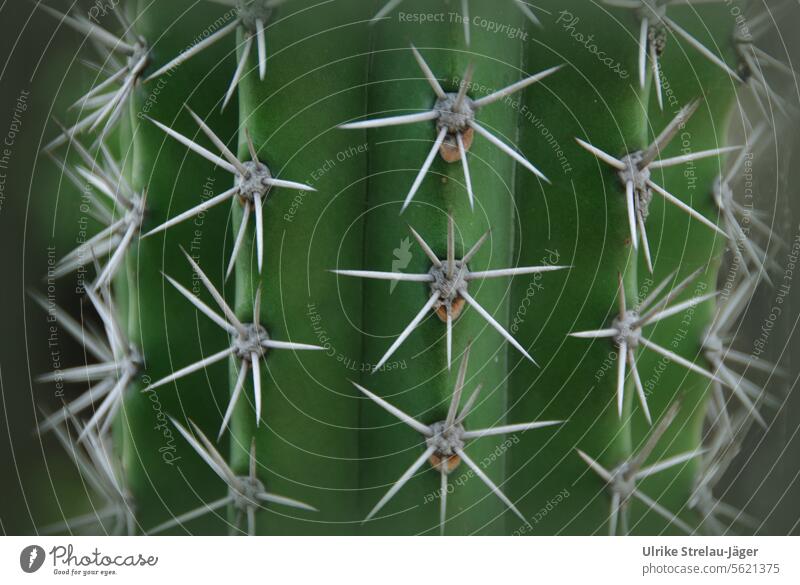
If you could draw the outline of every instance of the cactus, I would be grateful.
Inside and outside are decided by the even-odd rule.
[[[93,386],[41,420],[40,433],[53,432],[105,503],[101,513],[58,522],[49,529],[124,533],[339,534],[628,534],[724,532],[745,516],[715,499],[714,488],[752,422],[767,425],[770,397],[761,383],[781,370],[735,346],[734,328],[757,287],[770,285],[772,230],[736,197],[736,182],[748,158],[769,136],[759,111],[736,110],[740,88],[751,89],[764,110],[774,103],[790,116],[763,70],[784,66],[756,46],[769,21],[739,3],[684,0],[541,1],[534,7],[520,0],[333,0],[235,0],[151,2],[128,0],[102,21],[43,8],[96,45],[108,67],[79,102],[79,115],[44,148],[73,183],[88,193],[99,226],[92,238],[61,259],[54,276],[67,279],[75,269],[95,274],[84,295],[102,327],[89,328],[41,296],[35,297],[96,361],[43,376],[42,383],[90,381]],[[737,117],[747,139],[741,145],[727,143]]]

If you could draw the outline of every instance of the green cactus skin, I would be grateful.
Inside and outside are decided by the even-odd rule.
[[[232,186],[230,175],[166,135],[142,113],[213,150],[184,106],[190,106],[242,160],[250,160],[249,138],[274,177],[312,185],[314,193],[273,187],[264,206],[264,264],[258,270],[255,220],[251,216],[232,279],[224,276],[244,207],[235,199],[155,236],[135,240],[113,289],[132,341],[142,351],[146,366],[127,396],[114,433],[141,531],[224,496],[226,487],[166,418],[194,422],[208,437],[216,437],[239,372],[236,357],[154,390],[141,391],[148,384],[231,345],[227,334],[201,314],[165,280],[162,271],[211,303],[179,249],[188,250],[245,323],[251,322],[257,290],[261,295],[260,321],[273,339],[323,346],[320,352],[270,350],[261,364],[262,414],[256,421],[253,383],[248,379],[218,448],[236,474],[248,475],[252,444],[257,454],[256,475],[268,490],[312,505],[316,513],[267,504],[257,515],[258,535],[402,535],[601,534],[609,532],[609,487],[580,459],[579,449],[610,470],[639,451],[663,419],[679,412],[646,461],[652,462],[702,448],[709,380],[639,348],[637,359],[654,425],[648,424],[629,379],[621,416],[618,412],[615,349],[611,339],[575,339],[570,333],[607,327],[618,311],[619,279],[629,308],[671,273],[675,284],[702,266],[706,271],[679,300],[716,289],[726,243],[720,235],[654,195],[647,224],[654,274],[632,244],[623,189],[615,170],[576,143],[577,137],[618,158],[648,146],[684,105],[701,98],[699,109],[660,157],[725,147],[737,82],[671,32],[660,60],[665,109],[659,107],[652,70],[643,88],[638,80],[640,23],[635,11],[594,2],[542,0],[535,7],[542,26],[532,23],[513,1],[473,0],[467,35],[457,1],[406,0],[382,21],[370,23],[384,2],[292,0],[279,6],[265,23],[268,59],[263,81],[254,47],[238,85],[238,98],[220,109],[248,33],[242,27],[157,79],[138,84],[128,117],[118,129],[122,162],[136,189],[148,191],[144,232]],[[471,210],[461,162],[447,163],[438,153],[407,210],[402,204],[437,135],[435,121],[358,131],[339,126],[358,120],[431,110],[437,98],[414,57],[413,43],[447,92],[455,92],[470,63],[475,67],[468,95],[475,100],[536,73],[565,65],[546,79],[478,111],[476,120],[547,175],[543,181],[477,133],[468,154],[476,206]],[[489,231],[489,238],[470,264],[471,271],[546,265],[569,267],[561,271],[472,282],[469,293],[537,360],[531,363],[467,304],[454,324],[452,365],[449,369],[444,324],[431,311],[381,369],[371,370],[429,298],[428,283],[359,279],[331,272],[340,269],[426,273],[432,264],[408,230],[414,228],[440,258],[446,258],[448,222],[453,217],[457,260]],[[426,462],[373,519],[362,523],[379,500],[425,450],[424,438],[355,389],[355,382],[426,425],[445,420],[462,358],[469,351],[466,396],[482,383],[483,391],[465,426],[470,430],[537,421],[564,421],[553,428],[475,439],[464,449],[528,520],[522,521],[463,463],[449,475],[447,522],[440,526],[440,474]],[[128,7],[138,33],[150,43],[150,73],[239,14],[210,3],[132,1]],[[711,188],[727,162],[724,154],[654,172],[659,184],[714,222],[718,219]],[[646,328],[646,337],[707,369],[700,347],[714,315],[715,300]],[[735,11],[725,4],[669,8],[669,16],[732,65]],[[696,460],[645,479],[639,487],[692,528],[702,521],[687,505],[699,474]],[[632,534],[680,534],[680,529],[637,502],[629,508]],[[203,515],[172,532],[237,533],[232,510]],[[178,461],[168,464],[162,449],[169,442]]]
[[[532,70],[557,55],[569,63],[592,58],[587,49],[573,38],[566,26],[583,35],[595,35],[597,47],[608,47],[609,55],[629,75],[624,79],[601,63],[566,70],[547,87],[534,88],[525,96],[524,107],[538,118],[535,122],[520,122],[522,150],[542,161],[544,171],[554,183],[542,194],[525,174],[519,176],[517,200],[521,226],[519,263],[539,262],[546,249],[558,254],[560,262],[574,266],[568,273],[557,274],[549,281],[518,278],[513,291],[512,311],[525,306],[518,323],[520,339],[537,349],[542,369],[520,362],[511,371],[510,411],[517,418],[533,415],[570,420],[547,441],[526,435],[511,453],[511,467],[519,471],[512,478],[512,497],[520,498],[524,515],[537,518],[534,533],[584,534],[602,530],[608,515],[608,502],[599,483],[575,452],[576,447],[588,449],[603,463],[613,464],[631,451],[629,422],[633,395],[628,389],[622,418],[616,411],[616,371],[613,364],[598,381],[594,378],[615,350],[606,339],[593,342],[566,337],[570,332],[602,327],[617,311],[618,274],[623,274],[628,297],[636,290],[637,268],[630,240],[625,204],[615,172],[576,144],[574,137],[583,139],[616,156],[645,146],[647,98],[639,87],[637,76],[637,26],[626,9],[608,9],[607,16],[588,4],[570,3],[568,14],[561,13],[559,2],[547,2],[545,7],[554,13],[527,50]],[[561,158],[542,137],[541,126],[553,134],[566,158]],[[557,507],[539,519],[538,512],[551,501],[559,501]]]
[[[402,216],[397,216],[416,173],[431,148],[436,132],[433,122],[372,131],[370,142],[370,208],[366,223],[366,269],[389,270],[393,251],[409,234],[407,224],[420,233],[442,259],[446,256],[447,214],[452,213],[456,225],[457,259],[491,228],[490,238],[471,264],[471,270],[511,267],[514,253],[514,175],[514,161],[476,134],[469,156],[477,207],[470,211],[461,163],[447,164],[438,156],[413,202]],[[482,382],[485,386],[479,406],[468,422],[472,429],[504,424],[507,401],[506,379],[508,352],[516,352],[471,308],[465,308],[454,327],[454,368],[447,372],[445,325],[435,317],[428,318],[408,338],[390,360],[399,367],[362,376],[361,384],[428,425],[444,419],[454,386],[456,370],[467,344],[473,342],[466,393]],[[466,47],[461,23],[402,24],[392,20],[378,25],[371,69],[368,109],[372,116],[430,109],[435,98],[407,46],[411,38],[447,91],[456,91],[469,62],[475,62],[474,85],[493,92],[537,71],[522,68],[522,43],[480,30],[472,30],[471,47]],[[362,463],[363,512],[364,516],[423,450],[419,435],[371,403],[362,406]],[[400,282],[389,296],[389,282],[365,282],[365,330],[370,339],[365,346],[365,364],[375,364],[428,298],[427,284]],[[439,474],[425,464],[418,476],[405,486],[380,514],[388,518],[371,522],[365,528],[371,533],[436,533],[439,521]],[[495,534],[505,532],[505,508],[463,464],[451,474],[452,491],[448,496],[447,534]],[[484,307],[507,328],[509,279],[482,282],[471,290]],[[480,110],[478,120],[495,133],[514,143],[519,113],[500,102]],[[523,29],[526,22],[519,11],[502,3],[474,4],[472,12]],[[494,437],[475,442],[467,451],[478,462],[490,455],[503,438]],[[407,273],[425,273],[431,264],[415,242]],[[503,457],[484,471],[502,488],[505,476]],[[429,3],[409,0],[401,8],[410,14],[430,12]],[[546,66],[558,65],[557,58]],[[482,94],[469,91],[471,98]]]
[[[625,410],[620,420],[614,405],[616,374],[607,357],[614,348],[605,340],[564,339],[570,331],[601,327],[616,311],[616,273],[626,270],[626,294],[629,305],[677,269],[676,283],[701,266],[709,265],[700,281],[708,288],[682,296],[715,290],[718,260],[723,244],[719,235],[656,197],[647,223],[656,272],[651,276],[644,261],[632,259],[621,186],[613,170],[573,144],[570,135],[586,139],[615,156],[641,148],[673,118],[681,106],[699,96],[705,100],[684,130],[693,134],[692,152],[724,146],[724,134],[733,97],[731,83],[717,67],[693,55],[692,50],[671,37],[661,65],[678,104],[659,109],[650,80],[647,93],[638,92],[637,71],[638,24],[629,10],[609,10],[608,21],[599,18],[596,10],[588,6],[570,6],[570,12],[579,20],[577,31],[595,35],[597,46],[614,47],[613,55],[631,75],[622,81],[600,64],[558,79],[563,85],[552,88],[559,101],[548,99],[541,87],[530,93],[530,105],[546,124],[557,125],[572,171],[559,175],[558,160],[544,170],[559,179],[540,201],[520,201],[520,214],[527,229],[522,242],[522,264],[533,260],[544,246],[559,251],[576,268],[540,289],[533,283],[519,282],[514,300],[516,307],[531,302],[520,329],[528,343],[544,343],[544,371],[539,374],[523,363],[512,374],[512,410],[523,418],[544,411],[544,418],[570,417],[569,423],[545,446],[529,438],[512,453],[512,467],[532,470],[518,475],[515,495],[524,498],[524,513],[537,517],[536,534],[606,533],[610,504],[602,483],[575,454],[575,448],[587,449],[610,469],[638,447],[651,430],[634,396],[632,381],[627,385]],[[699,448],[708,380],[669,363],[647,401],[654,421],[680,396],[682,411],[659,444],[669,448],[656,450],[652,461]],[[684,340],[672,345],[681,327],[681,315],[662,322],[650,330],[653,340],[704,366],[698,346],[714,312],[711,301],[696,308]],[[693,488],[694,466],[690,463],[647,479],[641,488],[689,522],[695,521],[684,507]],[[708,194],[722,164],[718,157],[695,162],[697,184],[691,200],[683,199],[710,218],[716,218]],[[734,25],[725,7],[702,7],[698,16],[676,15],[701,40],[709,42],[697,29],[714,22],[714,38],[725,38]],[[547,25],[539,38],[545,46],[580,60],[585,47],[564,36],[564,23]],[[633,505],[631,519],[635,532],[649,534],[674,530],[661,518]],[[671,192],[683,198],[686,192],[685,165],[667,169],[657,178]],[[662,357],[640,350],[639,370],[646,385]],[[524,148],[530,153],[537,145],[525,141],[526,130],[539,139],[539,129],[522,126]],[[662,156],[680,155],[680,135]],[[697,73],[688,81],[680,75],[690,64]],[[541,469],[541,478],[532,484],[528,475]],[[527,177],[521,176],[520,192],[525,193]],[[547,502],[557,502],[540,514]],[[556,15],[559,6],[548,4]],[[534,60],[541,52],[531,51]]]
[[[232,422],[232,460],[235,467],[246,468],[251,436],[256,436],[261,476],[270,491],[290,495],[321,510],[317,513],[280,510],[260,513],[259,529],[267,534],[350,534],[358,529],[358,402],[349,380],[359,375],[351,369],[361,356],[361,293],[359,281],[339,281],[328,271],[340,264],[361,266],[363,254],[362,216],[367,196],[366,134],[339,130],[335,125],[363,114],[369,50],[367,20],[372,16],[369,3],[324,4],[303,0],[280,7],[274,15],[275,24],[268,28],[269,59],[266,80],[259,80],[255,55],[251,56],[252,70],[240,83],[240,128],[248,128],[262,160],[276,177],[310,184],[317,192],[272,189],[263,210],[266,239],[262,275],[257,274],[255,223],[251,217],[243,249],[236,266],[236,312],[241,318],[251,320],[256,286],[262,286],[261,318],[271,337],[324,346],[325,352],[271,351],[262,370],[263,413],[260,426],[254,429],[253,388],[249,380]],[[242,132],[239,151],[243,161],[251,158]],[[240,226],[243,206],[235,205],[234,226]]]
[[[165,233],[137,241],[129,254],[128,267],[130,275],[129,334],[145,355],[147,378],[129,390],[123,414],[125,434],[123,457],[141,528],[146,530],[192,506],[199,499],[219,497],[219,484],[214,473],[196,458],[165,417],[190,418],[214,436],[227,400],[227,375],[224,363],[144,395],[139,389],[227,343],[226,335],[199,313],[165,281],[162,271],[182,283],[192,283],[192,271],[177,246],[184,246],[204,266],[221,266],[229,248],[225,240],[228,208],[210,209],[201,223],[187,222]],[[219,116],[217,99],[227,86],[222,72],[228,69],[233,43],[217,45],[198,57],[193,67],[180,67],[170,76],[140,85],[132,108],[134,151],[131,166],[135,189],[148,189],[146,231],[209,195],[207,182],[216,190],[224,184],[226,175],[167,137],[151,123],[138,117],[140,112],[194,137],[197,127],[183,107],[186,102],[202,115],[211,114],[210,124],[236,132],[235,107]],[[224,11],[184,1],[164,3],[140,2],[137,8],[136,30],[153,44],[151,69],[191,45],[198,32],[211,25]],[[220,521],[206,518],[186,527],[194,532],[219,531]],[[160,449],[174,447],[177,463],[167,464]],[[186,496],[190,485],[197,495]],[[175,23],[165,29],[163,23]]]

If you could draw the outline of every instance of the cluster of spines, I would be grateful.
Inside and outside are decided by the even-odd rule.
[[[83,16],[66,15],[46,6],[46,11],[96,44],[113,52],[107,60],[115,70],[76,103],[82,117],[43,149],[54,160],[74,185],[94,199],[93,212],[103,227],[100,232],[61,259],[52,275],[57,278],[94,263],[97,275],[84,291],[103,324],[103,333],[90,330],[38,294],[35,299],[80,343],[86,347],[99,363],[54,372],[40,378],[41,382],[90,382],[89,389],[55,413],[48,414],[39,426],[39,432],[54,431],[82,472],[98,476],[91,485],[110,501],[100,514],[73,519],[53,529],[75,529],[116,518],[115,532],[133,533],[133,503],[116,468],[101,469],[112,423],[122,406],[126,393],[144,364],[137,348],[127,340],[111,295],[111,283],[136,239],[156,233],[222,202],[238,199],[246,210],[227,273],[231,273],[251,211],[256,215],[260,270],[263,253],[262,204],[272,187],[312,190],[309,186],[273,178],[267,166],[259,160],[251,140],[251,161],[240,162],[199,116],[190,111],[201,130],[221,153],[221,157],[153,119],[154,124],[235,177],[235,187],[145,234],[141,234],[146,214],[146,195],[134,192],[105,142],[126,110],[135,87],[163,75],[240,26],[249,25],[246,13],[256,4],[268,13],[281,1],[253,2],[220,2],[237,9],[239,15],[232,24],[165,67],[145,77],[150,60],[148,44],[137,36],[116,2],[111,8],[125,31],[121,38]],[[225,429],[242,390],[248,370],[252,370],[255,390],[256,417],[260,418],[260,363],[269,349],[321,349],[315,346],[272,340],[260,322],[260,291],[256,294],[253,323],[242,323],[196,262],[187,254],[187,260],[223,313],[222,317],[168,275],[163,276],[192,304],[232,336],[229,348],[145,387],[145,392],[233,355],[240,359],[239,377],[221,426],[220,437]],[[234,504],[245,518],[237,519],[237,526],[246,520],[246,532],[255,534],[255,509],[267,502],[312,510],[308,505],[268,493],[256,476],[255,451],[251,453],[250,474],[245,479],[236,476],[201,432],[199,443],[185,428],[175,423],[178,430],[209,465],[229,484],[229,497],[220,505]],[[258,44],[260,78],[265,77],[266,53],[264,21],[255,14],[255,29],[245,42]],[[54,151],[65,143],[77,154],[82,164],[72,167]],[[98,140],[89,149],[80,140],[81,136],[102,128]],[[227,103],[243,73],[243,58],[223,106]],[[159,531],[189,519],[184,515],[152,530]],[[75,415],[90,408],[94,410],[86,423],[81,423]],[[207,506],[188,515],[195,517],[208,511]],[[125,63],[117,63],[116,54],[126,57]],[[71,430],[79,431],[75,441],[71,441]],[[124,522],[118,521],[124,510]]]
[[[147,198],[131,189],[102,140],[120,118],[135,85],[165,73],[238,28],[245,28],[245,45],[222,107],[230,101],[256,44],[260,80],[266,75],[266,23],[260,14],[244,14],[255,6],[266,14],[283,2],[274,1],[239,3],[232,0],[214,0],[240,10],[237,19],[143,80],[149,61],[147,43],[135,35],[120,10],[113,8],[126,32],[120,38],[86,19],[49,11],[97,43],[128,58],[108,78],[85,95],[76,105],[91,112],[45,148],[77,185],[85,181],[111,202],[99,207],[105,228],[92,240],[62,260],[60,274],[111,255],[87,293],[104,324],[106,339],[85,333],[82,326],[62,313],[59,321],[95,354],[101,364],[53,374],[68,379],[87,379],[97,382],[87,393],[45,421],[44,429],[53,428],[64,440],[66,424],[80,430],[77,444],[86,443],[92,464],[97,465],[100,443],[142,358],[124,337],[111,300],[110,283],[133,239],[140,236]],[[676,414],[677,405],[662,417],[641,453],[608,471],[583,451],[579,455],[608,483],[612,499],[611,524],[614,534],[621,515],[624,528],[627,502],[636,496],[681,529],[689,531],[689,526],[635,489],[635,480],[701,456],[707,463],[691,505],[708,506],[708,487],[729,455],[737,435],[719,397],[727,386],[746,407],[748,417],[764,424],[756,405],[765,398],[758,386],[731,371],[724,362],[727,358],[747,367],[776,373],[774,366],[758,362],[727,347],[724,333],[737,316],[758,278],[748,277],[716,318],[703,345],[707,369],[653,343],[641,335],[641,327],[682,312],[714,297],[708,294],[670,305],[698,273],[694,274],[657,299],[673,282],[672,275],[641,303],[628,310],[622,285],[619,291],[620,314],[610,327],[573,335],[611,338],[618,349],[618,396],[621,413],[627,369],[629,365],[645,416],[652,423],[635,363],[635,348],[640,344],[710,379],[714,383],[716,448],[684,454],[645,468],[643,463]],[[741,155],[713,193],[726,227],[722,229],[650,179],[650,171],[713,156],[718,157],[740,147],[726,147],[660,160],[660,153],[700,105],[697,100],[686,106],[647,149],[617,158],[580,139],[579,143],[617,171],[625,192],[632,246],[642,242],[648,267],[653,269],[645,227],[648,203],[654,192],[730,240],[732,251],[761,278],[766,278],[766,253],[748,238],[736,220],[737,205],[729,193],[729,184],[741,168]],[[561,67],[551,68],[478,100],[467,96],[473,73],[470,66],[456,94],[447,94],[419,52],[412,45],[412,52],[438,99],[433,110],[399,117],[344,124],[342,128],[368,128],[407,123],[436,122],[436,140],[405,200],[403,210],[410,204],[438,152],[448,162],[462,162],[471,208],[475,200],[467,158],[473,132],[478,133],[544,181],[548,179],[519,152],[491,134],[474,119],[477,110],[543,79]],[[448,368],[452,358],[452,325],[465,301],[531,361],[528,352],[469,295],[466,286],[470,279],[528,274],[566,267],[532,267],[470,272],[467,263],[483,239],[460,260],[456,260],[450,219],[447,258],[441,260],[415,231],[411,231],[433,264],[430,273],[417,275],[338,270],[344,275],[422,282],[432,287],[429,300],[381,360],[383,364],[430,310],[440,312],[447,327]],[[312,191],[308,185],[273,178],[247,134],[251,160],[240,161],[194,112],[194,119],[222,156],[152,119],[159,128],[200,155],[234,175],[235,187],[151,230],[156,233],[224,201],[239,200],[245,211],[227,273],[231,273],[251,212],[255,215],[259,272],[263,261],[262,203],[272,187]],[[241,359],[239,373],[220,431],[222,436],[241,391],[249,368],[253,370],[257,422],[260,417],[259,362],[267,349],[321,349],[315,346],[271,340],[259,322],[260,291],[255,294],[253,323],[242,324],[193,259],[186,256],[223,313],[222,317],[168,275],[164,276],[197,308],[231,335],[231,347],[152,384],[151,389],[233,355]],[[428,458],[441,473],[443,489],[452,459],[464,460],[506,505],[519,515],[513,503],[461,452],[460,441],[473,437],[526,430],[558,423],[538,422],[467,432],[460,426],[470,409],[472,399],[458,412],[468,357],[464,357],[447,419],[438,426],[424,426],[359,385],[358,390],[427,437],[429,448],[370,513],[371,518]],[[251,470],[247,478],[235,476],[211,443],[196,427],[194,435],[175,421],[177,429],[231,489],[227,497],[156,528],[162,530],[232,503],[247,520],[247,533],[255,533],[254,513],[259,500],[310,508],[304,504],[267,493],[256,477],[254,447],[251,451]],[[681,37],[736,80],[742,80],[733,69],[666,15],[667,7],[676,2],[655,3],[644,0],[604,0],[607,4],[635,9],[641,23],[640,72],[643,85],[649,58],[661,99],[657,39],[660,26]],[[774,94],[759,71],[766,65],[778,68],[779,62],[755,48],[752,39],[734,33],[734,42],[760,96],[772,101]],[[84,163],[73,171],[52,150],[66,143],[73,145]],[[77,139],[80,134],[102,128],[95,158]],[[93,405],[99,397],[104,401],[84,426],[72,414]],[[400,3],[392,0],[375,18],[382,18]],[[514,0],[535,23],[539,21],[525,3]],[[440,453],[442,440],[453,448],[453,453]],[[446,503],[442,500],[441,526],[446,522]],[[469,40],[469,19],[464,32]],[[86,468],[85,457],[76,463]]]

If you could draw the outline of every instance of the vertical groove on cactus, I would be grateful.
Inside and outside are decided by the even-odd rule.
[[[758,383],[782,370],[736,348],[731,333],[760,284],[770,284],[769,227],[736,199],[732,185],[769,132],[741,110],[740,87],[748,86],[759,109],[770,103],[790,114],[761,68],[786,69],[754,44],[769,27],[757,14],[748,33],[738,25],[739,3],[540,0],[534,8],[520,0],[380,0],[240,0],[149,2],[133,0],[118,15],[121,33],[76,15],[44,9],[97,44],[109,59],[107,77],[79,100],[80,116],[44,149],[92,203],[99,227],[90,239],[60,259],[53,276],[94,270],[84,294],[103,327],[93,333],[40,295],[33,296],[97,361],[40,377],[41,383],[91,382],[89,389],[55,413],[44,413],[39,432],[51,431],[103,499],[100,526],[115,533],[344,534],[673,534],[723,531],[745,517],[716,499],[713,488],[735,455],[744,429],[767,424],[771,399]],[[46,528],[57,532],[95,523],[84,516]],[[743,144],[729,144],[730,127],[743,128]]]
[[[360,114],[364,109],[369,47],[367,29],[368,3],[333,3],[289,2],[278,7],[266,29],[269,54],[264,81],[259,77],[254,53],[239,84],[240,118],[240,155],[248,158],[247,131],[258,155],[278,177],[298,178],[315,189],[296,193],[280,187],[269,190],[262,210],[264,239],[263,267],[258,274],[258,239],[254,220],[249,222],[236,268],[236,313],[244,319],[252,314],[255,291],[261,288],[261,319],[270,337],[324,346],[321,352],[269,352],[260,378],[264,413],[256,426],[251,407],[242,400],[232,419],[232,461],[235,469],[246,467],[250,438],[256,436],[260,478],[277,493],[289,493],[318,508],[320,512],[282,513],[264,512],[259,515],[259,532],[267,534],[313,534],[352,533],[358,530],[358,403],[349,379],[361,358],[361,293],[357,283],[339,281],[328,270],[342,264],[361,266],[363,253],[362,218],[366,198],[367,146],[364,132],[345,133],[335,126]],[[236,205],[234,226],[240,225],[243,207]]]
[[[227,336],[183,298],[162,276],[162,272],[181,282],[192,282],[191,268],[176,247],[182,246],[204,266],[219,265],[226,256],[226,209],[216,207],[194,221],[177,226],[163,234],[138,240],[129,254],[130,336],[144,356],[146,378],[140,377],[130,389],[123,414],[125,468],[139,512],[138,520],[145,531],[221,492],[213,481],[214,473],[196,458],[166,417],[190,418],[210,435],[218,429],[218,414],[227,402],[225,365],[209,368],[157,390],[140,392],[144,387],[223,345]],[[137,86],[131,114],[134,123],[131,171],[135,188],[148,191],[145,231],[153,228],[174,214],[214,194],[225,181],[224,174],[200,157],[187,154],[186,148],[165,136],[162,131],[143,117],[149,116],[188,136],[197,136],[196,125],[184,108],[187,102],[202,115],[211,112],[213,126],[233,128],[233,110],[222,115],[216,113],[218,95],[225,86],[212,71],[223,68],[229,48],[221,44],[197,57],[197,69],[180,67],[162,77]],[[207,28],[223,11],[180,1],[167,4],[138,2],[135,21],[138,33],[151,41],[151,69],[194,41],[198,31]],[[220,518],[213,518],[183,527],[194,532],[219,531]],[[165,30],[163,22],[176,23]]]
[[[528,67],[549,66],[556,55],[569,65],[545,87],[532,88],[520,106],[527,115],[520,125],[522,149],[542,162],[543,171],[551,178],[552,186],[540,192],[527,175],[519,175],[517,204],[520,218],[520,263],[543,261],[574,266],[569,272],[555,273],[551,279],[518,279],[512,297],[513,324],[524,344],[536,346],[542,368],[537,370],[522,361],[511,370],[511,413],[522,419],[533,415],[568,421],[545,443],[526,436],[510,453],[512,468],[519,471],[512,477],[513,496],[521,499],[521,510],[530,519],[548,503],[558,499],[558,507],[535,524],[535,533],[583,534],[608,531],[609,505],[602,481],[588,472],[575,450],[582,449],[609,469],[631,453],[630,420],[635,389],[627,387],[621,415],[618,407],[617,354],[610,339],[599,339],[591,343],[568,336],[572,332],[610,327],[619,307],[619,279],[622,274],[625,296],[629,302],[637,290],[637,269],[624,188],[615,169],[585,150],[576,139],[589,143],[618,158],[645,146],[648,87],[641,88],[636,77],[638,25],[626,18],[626,10],[610,8],[599,11],[588,4],[565,7],[549,1],[543,7],[552,13],[527,50]],[[597,47],[608,47],[608,63],[598,60],[584,67],[568,66],[593,56],[577,38],[592,36]],[[513,528],[526,534],[524,527]]]
[[[448,216],[455,220],[455,255],[458,259],[491,228],[490,237],[469,265],[473,271],[512,267],[514,160],[479,132],[470,132],[468,158],[475,208],[471,208],[462,165],[450,142],[440,154],[433,146],[442,141],[442,128],[431,121],[372,130],[370,158],[370,207],[366,228],[366,268],[387,270],[393,254],[409,236],[405,223],[413,227],[442,259],[447,253]],[[469,71],[472,79],[466,89],[470,100],[481,99],[530,75],[521,67],[522,42],[473,29],[468,47],[460,23],[403,24],[378,22],[371,70],[370,117],[430,111],[438,100],[408,45],[409,35],[445,92],[456,92]],[[453,391],[455,370],[448,370],[446,324],[429,310],[422,322],[378,373],[361,377],[363,385],[428,425],[445,419]],[[467,306],[454,322],[452,358],[456,364],[470,342],[474,371],[466,373],[469,387],[486,382],[470,423],[488,428],[505,422],[507,343],[474,306]],[[364,516],[424,449],[418,437],[369,404],[362,409],[362,477]],[[388,296],[389,282],[365,282],[365,330],[375,339],[366,346],[365,363],[377,365],[390,340],[397,336],[431,296],[427,285],[400,282]],[[440,477],[426,464],[376,519],[365,525],[369,532],[435,533],[439,527]],[[452,471],[445,533],[503,533],[507,506],[491,494],[477,476],[463,465]],[[485,128],[505,144],[515,142],[518,112],[501,101],[477,111],[475,127]],[[508,327],[508,279],[492,279],[470,288],[470,294],[507,331]],[[522,14],[508,5],[472,9],[476,18],[482,14],[517,27],[525,26]],[[411,255],[404,273],[426,273],[432,262],[412,240]],[[401,217],[410,184],[424,159],[433,154],[429,169]],[[473,443],[467,451],[473,460],[482,461],[496,449],[493,441],[484,440]],[[483,471],[505,492],[505,465],[503,457]],[[402,7],[411,14],[425,13],[426,3],[408,0]]]

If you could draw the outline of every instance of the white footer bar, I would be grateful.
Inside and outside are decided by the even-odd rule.
[[[420,538],[202,537],[30,537],[0,538],[0,583],[16,584],[49,582],[76,583],[101,581],[114,584],[195,583],[229,585],[239,583],[386,585],[433,582],[444,577],[450,583],[491,585],[577,582],[581,578],[614,584],[635,583],[800,583],[800,539],[796,537],[636,537],[618,538],[598,537]]]

